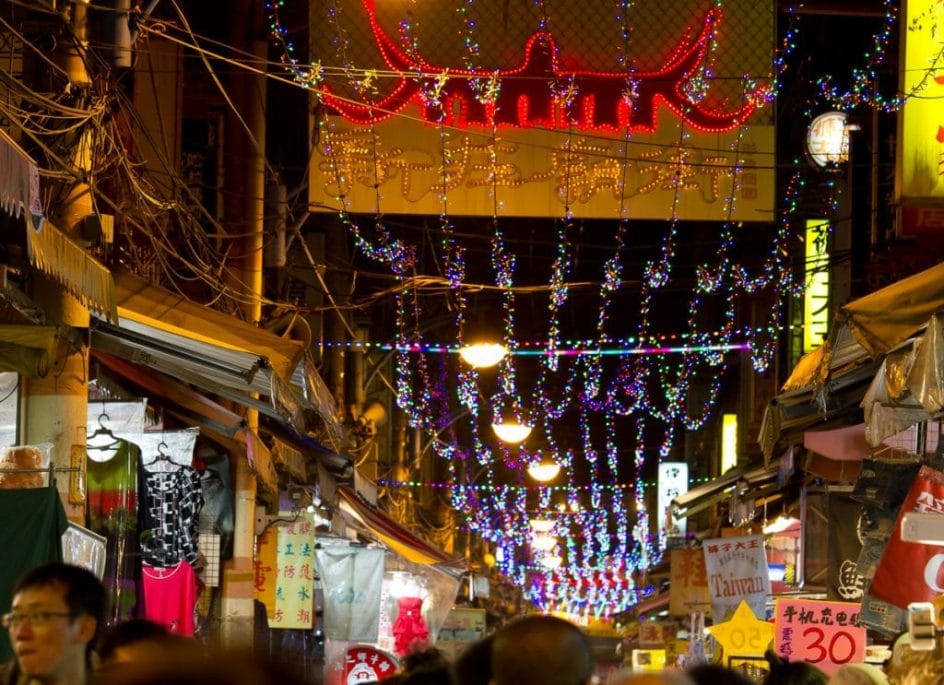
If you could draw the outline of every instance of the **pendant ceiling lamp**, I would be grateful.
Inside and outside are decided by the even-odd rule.
[[[512,400],[500,402],[493,412],[492,428],[497,437],[506,444],[517,444],[528,438],[532,431],[532,427],[526,413],[518,403]]]
[[[486,368],[494,366],[507,356],[509,350],[504,340],[503,319],[500,317],[496,319],[493,312],[489,312],[490,316],[480,315],[464,323],[462,334],[462,343],[459,348],[459,356],[467,363],[475,368]]]

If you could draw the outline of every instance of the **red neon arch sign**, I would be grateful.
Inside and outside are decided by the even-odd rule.
[[[702,68],[713,35],[722,17],[720,8],[709,9],[694,40],[683,38],[661,68],[656,71],[628,74],[618,72],[564,71],[558,67],[557,48],[551,34],[542,32],[533,34],[526,43],[522,62],[515,68],[491,72],[445,68],[429,64],[421,57],[411,58],[382,30],[376,16],[374,0],[363,0],[377,45],[389,68],[401,76],[391,92],[376,102],[367,104],[356,103],[336,95],[325,85],[321,99],[329,109],[353,123],[365,125],[388,119],[412,103],[418,104],[423,120],[438,123],[444,114],[458,109],[457,117],[447,116],[445,120],[461,127],[491,127],[493,122],[498,126],[565,128],[572,126],[585,130],[632,130],[652,133],[656,127],[659,106],[665,106],[693,128],[704,131],[723,131],[733,129],[745,121],[767,98],[767,88],[761,87],[746,93],[741,106],[730,110],[710,109],[688,97],[684,91],[685,84]],[[491,79],[500,84],[493,99],[487,102],[477,94],[475,84]],[[570,88],[572,95],[566,98],[551,92],[549,81]],[[435,91],[435,100],[428,95]]]

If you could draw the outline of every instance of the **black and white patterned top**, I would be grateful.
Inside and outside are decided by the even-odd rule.
[[[167,472],[143,472],[143,506],[139,509],[143,515],[141,530],[141,550],[143,563],[160,568],[172,566],[184,559],[192,565],[197,561],[198,553],[197,543],[200,511],[204,503],[199,473],[191,467],[183,466],[176,470]]]

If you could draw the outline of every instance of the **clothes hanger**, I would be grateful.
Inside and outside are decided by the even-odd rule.
[[[102,435],[106,435],[113,438],[111,443],[105,444],[87,445],[87,450],[94,450],[109,451],[113,450],[120,445],[121,439],[114,435],[111,429],[105,425],[104,421],[110,420],[106,412],[102,411],[98,418],[98,426],[93,433],[87,435],[87,441]]]
[[[162,440],[158,445],[157,453],[153,459],[144,466],[149,472],[160,472],[164,473],[179,470],[181,465],[174,461],[173,457],[165,451],[168,447],[167,443]]]

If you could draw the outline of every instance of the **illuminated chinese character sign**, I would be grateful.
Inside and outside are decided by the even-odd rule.
[[[901,70],[901,89],[906,98],[899,117],[900,151],[896,158],[900,167],[896,176],[899,182],[897,191],[899,201],[944,198],[944,113],[940,105],[944,92],[944,62],[942,56],[944,29],[944,4],[926,0],[903,3],[903,16],[900,23],[904,60]]]
[[[309,519],[300,521],[282,525],[278,529],[278,540],[274,615],[269,620],[269,628],[313,629],[314,611],[314,525]]]
[[[806,353],[822,345],[828,336],[829,314],[829,246],[830,224],[826,219],[811,219],[806,221],[805,255],[804,330],[803,345],[803,352]]]
[[[319,23],[313,50],[319,61],[320,123],[310,177],[311,210],[440,215],[446,206],[452,215],[559,216],[568,210],[578,217],[763,221],[773,219],[774,137],[769,97],[774,13],[749,0],[726,2],[723,9],[703,0],[680,0],[676,3],[636,2],[626,20],[626,30],[633,30],[632,52],[612,17],[612,4],[601,0],[553,5],[554,22],[542,22],[531,3],[504,6],[505,13],[457,3],[410,4],[347,0],[342,11],[311,21]]]
[[[658,469],[658,506],[660,531],[673,535],[685,536],[687,519],[683,518],[676,519],[671,513],[671,502],[688,491],[688,464],[684,462],[660,462]]]

